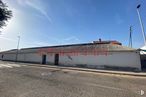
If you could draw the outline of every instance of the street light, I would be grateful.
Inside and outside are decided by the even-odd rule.
[[[144,28],[142,20],[140,14],[139,9],[141,5],[139,4],[137,7],[137,12],[139,20],[141,27],[143,37],[145,45],[146,45],[146,40]]]
[[[17,48],[16,57],[15,61],[17,62],[18,55],[19,47],[20,40],[20,36],[18,36],[18,41]]]

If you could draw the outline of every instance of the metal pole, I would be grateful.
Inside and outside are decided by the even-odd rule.
[[[129,43],[129,47],[133,48],[132,47],[132,26],[130,26],[130,30]]]
[[[146,45],[146,40],[144,28],[142,20],[140,14],[139,10],[140,6],[139,4],[137,7],[137,11],[140,23],[142,32],[143,37],[145,45]]]
[[[17,49],[16,56],[16,60],[15,61],[17,62],[18,55],[19,47],[20,40],[20,36],[18,36],[18,40]]]

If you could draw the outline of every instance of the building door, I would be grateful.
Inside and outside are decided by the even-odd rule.
[[[2,61],[4,56],[2,53],[1,59],[2,57]]]
[[[46,55],[42,55],[42,64],[46,64]]]
[[[54,62],[55,60],[54,65],[59,65],[59,54],[55,54],[55,58]]]

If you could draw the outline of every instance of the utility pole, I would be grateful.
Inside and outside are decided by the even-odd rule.
[[[17,46],[16,57],[15,61],[17,62],[18,56],[19,46],[20,40],[20,36],[18,36],[18,41]]]
[[[130,30],[129,43],[129,47],[133,48],[132,47],[132,26],[130,26]]]
[[[139,4],[137,7],[137,12],[139,20],[141,27],[142,34],[143,36],[145,46],[146,44],[146,39],[145,34],[144,27],[141,17],[139,10],[139,9],[141,5]]]

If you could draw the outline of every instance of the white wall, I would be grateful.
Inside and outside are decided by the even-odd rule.
[[[47,54],[46,61],[46,63],[50,64],[54,64],[54,54],[51,55]]]
[[[17,60],[20,61],[26,61],[25,58],[26,60],[26,56],[25,55],[27,54],[18,54]]]
[[[18,54],[18,61],[22,61],[31,62],[42,63],[42,55],[40,55],[37,53],[21,53],[23,54]],[[52,55],[46,54],[46,63],[50,64],[54,64],[54,55]]]
[[[141,69],[140,57],[139,53],[133,52],[114,52],[110,53],[110,54],[106,56],[107,55],[91,55],[83,56],[85,55],[71,56],[60,56],[59,60],[59,64],[68,65],[82,64],[95,66],[95,65],[98,66],[98,65],[100,66],[104,65],[102,66],[109,66],[124,67],[138,68],[140,71]]]
[[[3,55],[3,60],[7,60],[14,61],[16,60],[16,54],[11,53],[9,54],[3,54],[4,56]]]
[[[107,55],[90,55],[84,56],[86,55],[70,56],[65,55],[63,56],[59,56],[59,64],[66,65],[78,65],[79,63],[79,65],[83,64],[81,65],[98,66],[110,66],[123,67],[127,67],[136,68],[140,70],[141,70],[140,56],[139,53],[133,52],[111,52],[110,54],[106,56]],[[21,53],[23,54],[18,54],[18,61],[34,62],[41,63],[42,61],[42,56],[37,53],[24,53],[26,54]],[[4,59],[7,60],[11,60],[15,61],[16,55],[17,54],[4,54]],[[54,64],[54,54],[52,55],[47,54],[46,61],[49,64]]]
[[[25,56],[24,60],[25,59],[24,61],[29,62],[34,62],[41,63],[42,59],[42,56],[38,55],[40,54],[34,53],[27,53],[23,56]]]

